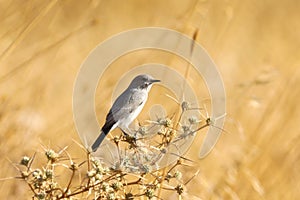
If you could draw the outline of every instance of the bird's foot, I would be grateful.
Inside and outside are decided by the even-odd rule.
[[[130,148],[136,148],[137,146],[137,138],[134,136],[129,135],[129,134],[122,130],[123,134],[123,141],[126,142],[130,144]]]

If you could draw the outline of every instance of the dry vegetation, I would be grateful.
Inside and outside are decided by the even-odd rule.
[[[57,1],[1,1],[0,3],[0,160],[1,164],[0,177],[13,177],[19,173],[10,162],[17,163],[23,155],[33,156],[34,152],[41,157],[40,163],[36,163],[36,167],[40,167],[41,163],[45,162],[42,157],[43,153],[41,146],[54,148],[58,151],[68,145],[68,152],[79,160],[87,155],[72,140],[79,141],[73,122],[72,113],[72,89],[79,67],[90,51],[99,43],[112,35],[128,29],[146,26],[158,26],[174,29],[191,36],[195,30],[199,30],[197,41],[205,47],[218,66],[224,80],[227,94],[227,110],[226,131],[212,153],[202,161],[197,159],[201,140],[196,140],[187,154],[189,158],[196,161],[193,170],[187,169],[183,172],[188,178],[200,169],[200,174],[188,184],[184,195],[188,199],[297,199],[300,195],[300,130],[298,125],[300,117],[298,106],[300,95],[300,42],[299,38],[300,32],[300,2],[296,0],[280,1],[250,1],[215,1],[152,1],[152,2],[136,0],[130,1]],[[104,116],[111,104],[99,103],[106,99],[110,99],[118,76],[134,66],[147,62],[166,63],[184,72],[182,61],[166,53],[144,51],[124,56],[116,61],[106,73],[106,79],[101,79],[96,98],[99,122],[103,124]],[[9,179],[0,182],[0,199],[30,199],[30,190],[27,185],[19,181]],[[173,193],[165,192],[161,197],[165,199],[174,199]],[[98,92],[104,88],[108,88],[103,92]]]

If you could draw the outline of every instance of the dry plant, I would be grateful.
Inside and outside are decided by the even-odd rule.
[[[185,181],[183,181],[182,173],[178,170],[179,166],[188,167],[192,167],[193,161],[183,156],[192,142],[196,133],[202,129],[211,125],[213,126],[213,122],[207,115],[203,115],[200,108],[191,106],[188,101],[178,102],[174,97],[166,96],[178,104],[178,108],[173,116],[169,117],[165,116],[160,116],[154,121],[148,121],[146,125],[140,125],[136,130],[129,134],[124,132],[118,136],[114,136],[107,141],[111,142],[107,152],[100,148],[100,152],[112,155],[109,161],[105,160],[101,155],[92,153],[84,147],[79,145],[86,153],[86,158],[80,162],[74,162],[75,159],[67,152],[67,147],[57,152],[48,148],[44,148],[44,154],[47,158],[45,163],[39,168],[33,167],[35,156],[30,157],[24,156],[16,167],[20,173],[19,179],[25,180],[32,193],[32,199],[105,199],[109,200],[120,199],[128,200],[137,198],[160,199],[163,191],[172,191],[178,194],[178,198],[181,199],[186,185],[198,174],[198,170],[190,177],[184,177]],[[198,30],[196,30],[193,36],[193,42],[191,45],[191,54],[192,56],[195,41],[197,36]],[[189,73],[190,65],[187,66],[185,77],[186,79]],[[59,181],[59,177],[67,181],[65,185]],[[67,177],[65,170],[71,171],[71,175]],[[80,180],[77,185],[74,180]]]
[[[35,153],[32,157],[25,156],[21,159],[20,163],[15,166],[21,174],[17,178],[26,182],[32,193],[32,199],[106,199],[110,200],[117,199],[123,199],[127,200],[131,199],[142,198],[153,199],[151,198],[161,199],[161,192],[166,191],[173,191],[180,198],[184,191],[186,185],[196,176],[197,172],[191,177],[183,177],[178,167],[193,167],[192,161],[182,155],[177,154],[171,151],[170,146],[175,146],[180,149],[179,142],[191,141],[196,132],[210,125],[210,119],[201,120],[194,117],[184,118],[186,112],[190,110],[200,110],[195,108],[191,108],[187,102],[183,102],[180,107],[181,112],[175,122],[175,117],[171,118],[161,118],[151,122],[148,128],[141,126],[134,135],[122,134],[109,140],[118,148],[118,158],[115,163],[108,165],[93,155],[83,147],[79,145],[86,153],[87,157],[81,161],[74,162],[74,160],[67,150],[67,147],[58,151],[48,148],[44,148],[44,157],[46,161],[44,163],[39,160],[41,167],[35,167],[33,162],[37,159]],[[160,160],[169,155],[175,155],[176,159],[170,160],[170,163],[165,163],[166,167],[159,166]],[[154,128],[155,132],[155,137],[147,135],[148,130],[153,129],[154,126],[159,128]],[[149,143],[149,138],[156,138],[155,142]],[[157,170],[152,167],[157,165]]]

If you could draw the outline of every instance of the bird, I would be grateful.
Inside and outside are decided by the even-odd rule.
[[[140,74],[133,79],[126,90],[116,99],[108,113],[106,117],[106,121],[101,129],[100,134],[92,145],[92,151],[96,152],[102,142],[109,132],[113,130],[117,127],[121,129],[123,133],[130,132],[129,126],[133,121],[141,112],[147,100],[149,92],[153,84],[160,81],[147,74]]]

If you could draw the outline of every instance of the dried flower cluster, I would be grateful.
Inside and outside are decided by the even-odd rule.
[[[106,141],[106,144],[102,144],[100,152],[93,153],[93,156],[102,161],[113,169],[115,170],[126,171],[132,173],[148,173],[162,168],[176,162],[187,150],[192,143],[194,137],[197,131],[210,125],[210,121],[202,115],[199,108],[191,108],[188,102],[181,102],[181,111],[179,116],[165,117],[167,116],[159,116],[155,121],[149,121],[145,124],[139,126],[136,131],[132,131],[132,133],[123,133],[120,135],[113,135],[110,140]]]
[[[127,200],[131,199],[135,199],[143,196],[149,199],[156,197],[159,190],[171,190],[180,195],[184,192],[184,184],[182,181],[182,173],[176,169],[179,166],[188,166],[183,162],[184,160],[180,159],[173,165],[167,169],[147,173],[133,174],[126,172],[112,169],[104,166],[97,160],[89,156],[87,160],[79,164],[74,163],[72,160],[65,157],[66,149],[57,153],[53,149],[49,149],[44,152],[47,159],[46,164],[40,168],[33,168],[33,162],[36,156],[30,157],[24,156],[21,160],[18,168],[21,174],[20,178],[26,182],[31,190],[33,195],[32,199],[83,199],[108,199],[106,200],[123,199]],[[64,185],[58,181],[61,176],[68,182]],[[60,168],[72,172],[57,174]],[[75,182],[81,183],[75,186]],[[175,183],[175,185],[171,185],[170,182]]]
[[[169,117],[160,118],[146,126],[141,126],[134,134],[130,135],[124,133],[120,136],[115,136],[110,140],[115,148],[114,150],[110,149],[113,161],[110,165],[84,149],[87,154],[87,158],[80,162],[75,163],[65,148],[57,152],[51,149],[45,149],[44,152],[46,159],[46,163],[37,169],[32,162],[36,159],[35,155],[31,157],[25,156],[21,159],[18,169],[21,175],[20,178],[27,183],[33,194],[33,199],[105,199],[109,200],[120,199],[136,199],[141,197],[145,197],[149,199],[156,198],[160,199],[161,192],[165,190],[172,191],[180,196],[184,193],[184,187],[191,179],[184,183],[182,179],[182,173],[179,171],[178,166],[190,167],[186,162],[192,162],[183,156],[179,150],[187,141],[191,142],[195,133],[202,128],[210,125],[208,120],[199,120],[194,116],[189,117],[186,113],[190,110],[188,103],[185,102],[180,105],[182,111],[178,119],[168,118]]]

